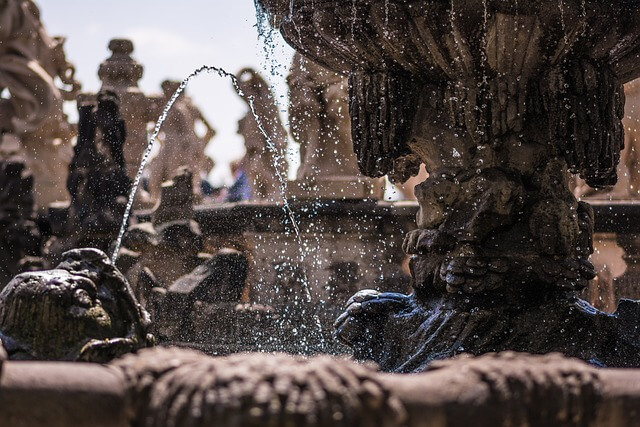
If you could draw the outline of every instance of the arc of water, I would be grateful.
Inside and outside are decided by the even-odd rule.
[[[115,265],[131,212],[136,193],[140,183],[144,169],[149,159],[153,145],[174,103],[192,79],[204,72],[217,74],[222,77],[230,78],[235,89],[239,96],[247,99],[251,111],[257,123],[259,129],[267,142],[268,149],[273,153],[275,162],[275,172],[280,184],[280,190],[284,208],[292,224],[301,251],[303,251],[303,245],[299,229],[293,212],[287,200],[286,193],[286,179],[282,176],[279,165],[282,161],[282,156],[277,147],[266,131],[260,119],[255,110],[253,96],[245,96],[241,89],[235,76],[221,68],[204,65],[195,70],[184,79],[165,106],[156,124],[143,155],[139,168],[135,177],[111,259]],[[303,290],[307,301],[311,302],[311,294],[306,279]]]

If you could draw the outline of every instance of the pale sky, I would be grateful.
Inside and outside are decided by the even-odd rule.
[[[98,65],[110,55],[107,46],[111,38],[130,38],[134,43],[134,58],[144,66],[144,75],[139,84],[146,94],[160,92],[160,83],[167,78],[181,80],[200,65],[214,65],[234,73],[243,67],[250,66],[262,71],[274,86],[282,111],[286,110],[286,86],[284,82],[293,51],[276,33],[273,46],[266,46],[257,35],[254,0],[35,0],[41,10],[43,22],[50,35],[63,35],[67,37],[66,50],[68,60],[76,65],[76,77],[83,84],[82,91],[98,91],[100,84],[97,75]],[[211,179],[217,183],[229,179],[227,162],[241,157],[244,152],[242,138],[236,134],[237,122],[246,112],[245,104],[234,92],[229,81],[213,75],[202,75],[192,82],[187,90],[218,133],[206,151],[218,162]]]

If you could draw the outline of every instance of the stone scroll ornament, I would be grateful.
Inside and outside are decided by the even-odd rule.
[[[24,273],[15,277],[0,294],[0,340],[10,360],[47,360],[84,361],[104,363],[129,352],[154,344],[154,337],[148,333],[150,325],[149,315],[136,300],[129,285],[124,277],[113,265],[104,253],[96,249],[75,249],[64,254],[61,262],[54,270]]]
[[[413,295],[360,292],[349,301],[347,310],[337,321],[337,337],[352,347],[356,356],[377,361],[386,371],[419,371],[431,361],[465,351],[477,354],[500,349],[539,353],[555,351],[607,366],[640,366],[639,303],[624,300],[612,316],[598,311],[575,296],[595,275],[591,261],[594,214],[589,204],[577,201],[567,187],[569,172],[580,175],[591,187],[613,186],[624,138],[621,122],[624,109],[623,84],[640,75],[640,8],[627,1],[602,2],[591,0],[508,2],[489,0],[478,2],[418,0],[359,0],[355,2],[262,0],[258,2],[294,48],[329,69],[349,75],[353,141],[361,172],[372,177],[387,175],[406,180],[423,162],[431,176],[414,190],[420,205],[416,230],[407,235],[403,250],[412,255]]]

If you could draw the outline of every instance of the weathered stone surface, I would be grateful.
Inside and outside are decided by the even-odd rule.
[[[210,334],[206,331],[213,329],[211,335],[218,336],[234,336],[233,330],[237,327],[244,327],[248,326],[241,315],[234,317],[235,306],[240,303],[243,295],[246,291],[246,279],[249,265],[246,255],[238,251],[230,249],[223,249],[198,266],[191,272],[180,277],[171,284],[158,302],[157,307],[154,311],[159,337],[177,341],[201,341],[195,337],[201,338]],[[230,310],[224,310],[232,316],[215,316],[216,320],[210,325],[194,324],[200,308],[196,309],[196,304],[203,305],[214,305],[219,308],[219,303],[228,303],[223,305]]]
[[[102,251],[94,249],[76,249],[63,254],[62,262],[54,270],[26,273],[16,276],[0,294],[0,336],[11,359],[62,360],[75,360],[105,362],[128,352],[153,344],[153,336],[148,333],[150,321],[147,313],[137,302],[126,280]]]
[[[160,187],[160,195],[152,215],[152,223],[156,225],[173,221],[191,219],[193,216],[194,194],[193,172],[184,165],[173,170],[171,175]]]
[[[640,370],[598,369],[579,361],[554,354],[539,356],[508,352],[474,358],[467,356],[435,363],[426,372],[413,375],[379,374],[372,368],[326,357],[302,359],[281,355],[249,354],[213,359],[196,352],[177,349],[157,348],[121,358],[110,365],[37,362],[6,362],[0,380],[0,424],[38,426],[135,426],[294,425],[379,425],[417,427],[431,426],[454,427],[473,425],[483,427],[523,425],[545,427],[550,425],[608,427],[637,425],[640,419],[637,407],[640,400]]]
[[[123,271],[131,284],[136,295],[142,304],[147,306],[153,287],[166,289],[178,278],[188,273],[207,259],[199,255],[203,248],[203,241],[199,224],[193,220],[194,208],[194,194],[192,190],[192,173],[186,168],[179,168],[171,179],[162,185],[162,195],[151,215],[151,222],[144,222],[133,225],[124,235],[121,254],[127,253],[125,259],[119,259],[118,266],[122,268],[127,265]]]
[[[24,362],[7,362],[0,376],[0,426],[43,427],[131,427],[126,411],[124,375],[120,372],[98,364],[43,362]]]
[[[40,10],[31,0],[9,0],[3,2],[0,12],[1,29],[0,34],[0,42],[3,46],[0,63],[0,89],[8,89],[9,97],[3,97],[0,103],[0,133],[10,132],[17,135],[37,129],[47,118],[56,103],[61,101],[61,93],[52,80],[58,75],[57,58],[56,41],[48,35],[40,20]]]
[[[0,20],[2,27],[0,31],[0,42],[4,47],[0,55],[0,89],[7,91],[0,102],[0,134],[5,133],[15,136],[18,143],[13,147],[7,147],[6,141],[0,141],[0,156],[16,154],[23,158],[34,177],[34,197],[37,209],[44,214],[49,203],[68,199],[65,187],[68,166],[72,153],[71,140],[75,133],[73,126],[69,124],[62,108],[63,100],[73,100],[81,85],[74,78],[74,66],[67,61],[64,50],[65,37],[51,37],[42,24],[38,7],[32,1],[12,0],[4,3],[0,11]],[[60,78],[62,88],[57,87],[56,78]]]
[[[408,296],[400,294],[362,291],[351,297],[346,312],[336,321],[337,333],[342,341],[353,348],[357,358],[376,360],[384,370],[396,372],[414,372],[422,370],[435,360],[466,352],[479,355],[487,352],[513,350],[540,354],[559,351],[568,356],[582,359],[598,366],[619,367],[634,367],[640,364],[639,352],[640,340],[636,323],[640,312],[640,302],[621,299],[615,314],[600,312],[576,297],[550,292],[544,295],[533,293],[517,295],[494,292],[471,298],[460,294],[448,297],[436,296],[426,299],[418,293]]]
[[[6,351],[3,346],[2,341],[1,339],[0,342],[0,379],[2,375],[2,369],[4,361],[7,359],[7,355]]]
[[[225,358],[210,358],[193,351],[159,348],[115,361],[112,366],[121,369],[126,376],[130,393],[133,418],[141,426],[209,426],[214,425],[237,426],[293,425],[316,426],[400,426],[405,414],[401,404],[376,379],[375,371],[367,367],[326,357],[306,359],[282,355],[251,354],[230,356]]]
[[[112,91],[118,95],[123,119],[126,123],[127,133],[127,140],[123,148],[127,175],[130,179],[134,179],[148,141],[147,136],[147,127],[150,122],[154,122],[157,118],[154,100],[143,93],[138,86],[138,81],[142,78],[144,69],[131,55],[134,49],[133,43],[127,39],[111,39],[108,46],[112,55],[99,65],[98,75],[102,83],[101,91]],[[139,191],[137,201],[144,204],[149,202],[145,199],[149,196],[143,191]]]
[[[230,249],[223,249],[210,259],[206,261],[191,272],[175,281],[169,288],[169,292],[186,296],[190,299],[211,303],[220,302],[239,302],[244,291],[248,266],[247,256],[238,251]]]
[[[474,358],[467,356],[436,362],[423,374],[407,376],[395,375],[384,375],[381,379],[403,403],[409,415],[408,425],[433,426],[462,426],[466,425],[489,426],[527,425],[534,426],[563,425],[572,426],[584,425],[614,426],[621,421],[618,417],[617,410],[607,406],[607,390],[603,385],[607,372],[590,367],[578,360],[565,358],[557,354],[541,356],[506,352]],[[633,419],[638,415],[627,414]]]

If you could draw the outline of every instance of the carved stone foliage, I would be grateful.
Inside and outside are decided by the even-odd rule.
[[[192,425],[197,426],[223,425],[230,426],[300,425],[311,426],[399,426],[407,416],[400,402],[377,380],[375,371],[369,367],[324,356],[310,359],[298,358],[285,355],[250,354],[235,355],[223,358],[211,358],[190,350],[158,348],[117,360],[110,365],[121,370],[126,376],[132,400],[130,410],[137,425],[148,427],[161,425],[170,426]]]
[[[574,292],[583,289],[596,272],[588,259],[592,251],[593,213],[588,204],[577,201],[567,186],[568,171],[577,173],[595,188],[614,184],[623,141],[623,84],[640,74],[637,60],[640,11],[624,1],[605,6],[596,1],[571,2],[566,9],[549,0],[532,1],[525,5],[489,0],[478,7],[465,1],[439,2],[422,1],[388,2],[380,0],[349,2],[301,0],[292,6],[284,0],[261,1],[285,37],[300,52],[332,70],[349,75],[353,140],[361,171],[368,176],[391,175],[402,180],[424,162],[430,177],[415,190],[420,207],[416,230],[408,234],[403,249],[412,256],[413,296],[391,294],[366,298],[367,304],[353,302],[339,322],[339,333],[353,346],[358,354],[381,362],[385,369],[411,370],[460,346],[477,354],[494,348],[538,351],[538,341],[529,321],[514,320],[514,316],[534,317],[552,331],[574,323],[576,331],[611,327],[598,338],[578,333],[572,345],[561,334],[548,335],[541,351],[560,351],[614,366],[640,363],[634,356],[635,343],[625,337],[624,327],[634,322],[621,316],[608,317],[576,299]],[[477,330],[476,316],[488,316],[497,325],[510,324],[506,330]],[[626,342],[628,359],[616,357],[617,351],[604,345],[609,339]],[[383,312],[382,318],[366,316],[364,306]],[[636,311],[635,303],[625,302],[619,310]],[[364,341],[348,339],[352,327]],[[481,341],[468,341],[467,332]],[[519,344],[521,336],[532,338]],[[609,319],[595,325],[594,319]]]
[[[11,359],[62,360],[75,360],[104,362],[153,343],[153,336],[147,333],[150,323],[149,316],[137,302],[125,278],[111,263],[104,253],[95,249],[75,249],[64,254],[61,262],[54,270],[26,273],[16,276],[0,294],[0,337]]]

